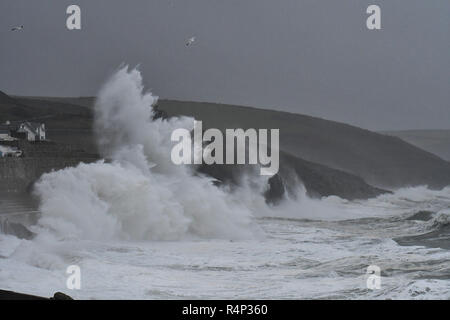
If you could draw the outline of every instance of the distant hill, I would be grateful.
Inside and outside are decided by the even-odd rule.
[[[399,138],[422,149],[432,153],[440,157],[445,160],[450,161],[450,130],[407,130],[403,131],[392,131],[382,132],[385,134],[398,137]]]
[[[78,116],[88,118],[92,118],[92,108],[68,102],[56,100],[47,100],[39,98],[21,97],[12,97],[0,91],[0,122],[3,122],[7,120],[29,120],[42,118],[43,119],[52,119],[60,115],[69,116]]]
[[[0,124],[8,120],[16,120],[33,117],[35,115],[35,111],[29,107],[20,103],[19,101],[12,98],[0,91]]]
[[[71,105],[80,107],[86,107],[90,109],[92,108],[95,101],[95,97],[56,97],[34,96],[28,96],[24,97],[20,96],[12,96],[10,97],[15,98],[21,100],[25,100],[30,101],[28,100],[41,101],[49,101],[53,103],[58,103],[66,105]]]
[[[344,177],[338,174],[331,174],[325,168],[346,172],[365,180],[368,184],[382,188],[394,189],[400,187],[426,184],[431,187],[440,188],[450,184],[450,163],[429,152],[423,150],[396,137],[373,132],[345,124],[304,115],[246,107],[221,104],[160,100],[157,107],[169,116],[186,115],[203,121],[204,128],[213,127],[221,129],[230,128],[280,128],[280,149],[286,154],[298,160],[294,167],[301,168],[312,167],[308,164],[321,166],[321,170],[315,170],[326,176]],[[66,141],[75,139],[79,143],[84,144],[90,152],[95,152],[92,131],[92,106],[95,98],[77,98],[15,97],[12,102],[25,107],[35,115],[38,111],[42,114],[55,113],[45,121],[55,141]],[[0,119],[4,118],[2,107],[0,100]],[[339,184],[335,184],[334,190],[340,189]],[[322,190],[320,194],[327,193]]]
[[[192,116],[203,121],[204,128],[214,127],[219,129],[230,128],[280,128],[280,148],[285,151],[299,158],[351,173],[361,177],[369,184],[384,188],[394,188],[425,184],[431,187],[440,188],[450,184],[450,163],[441,159],[435,155],[414,146],[398,138],[374,132],[345,124],[304,115],[246,107],[220,104],[161,100],[158,104],[160,109],[166,112],[169,116],[178,115]]]
[[[267,201],[275,203],[294,187],[296,182],[292,175],[294,172],[303,182],[310,196],[322,196],[335,195],[349,199],[373,197],[385,192],[369,185],[360,178],[351,174],[302,160],[285,152],[281,152],[280,165],[280,171],[278,175],[270,179],[269,187],[265,194]],[[52,141],[79,145],[89,152],[96,152],[92,129],[93,119],[92,110],[93,98],[66,98],[22,97],[13,98],[5,96],[5,102],[7,99],[12,107],[25,106],[28,112],[25,116],[39,118],[46,123],[48,136]],[[234,178],[247,168],[240,166],[204,166],[199,171],[213,177],[224,183],[231,183],[236,182]],[[11,118],[10,109],[0,113],[0,117]],[[84,105],[75,105],[79,102]]]

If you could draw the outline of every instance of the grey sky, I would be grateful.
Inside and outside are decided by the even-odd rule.
[[[450,128],[450,0],[370,0],[132,0],[128,1],[118,0],[1,0],[0,5],[0,89],[11,94],[67,96],[94,95],[105,78],[122,63],[133,65],[140,64],[147,87],[160,97],[184,100],[219,102],[269,108],[313,115],[344,122],[370,129],[411,129]],[[369,4],[379,4],[382,10],[382,31],[370,31],[365,28],[366,9]],[[71,4],[79,4],[82,11],[82,31],[70,31],[65,28],[66,7]],[[187,38],[194,35],[197,39],[195,45],[188,48],[184,45]],[[23,24],[26,28],[20,32],[10,32],[10,27]]]

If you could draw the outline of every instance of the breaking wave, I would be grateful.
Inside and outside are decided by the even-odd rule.
[[[173,165],[170,159],[171,131],[177,128],[193,129],[193,118],[154,119],[151,106],[158,100],[152,93],[144,93],[140,71],[122,68],[111,77],[100,91],[95,108],[95,128],[103,160],[44,174],[34,187],[40,201],[40,219],[29,228],[37,235],[31,240],[20,239],[6,232],[0,233],[0,281],[2,288],[46,296],[56,291],[66,291],[66,266],[76,264],[83,268],[83,290],[71,291],[75,298],[232,298],[246,297],[263,298],[449,298],[448,250],[436,250],[448,238],[450,187],[437,191],[424,186],[405,188],[367,200],[348,201],[335,196],[311,199],[299,180],[296,189],[275,207],[268,206],[263,195],[267,186],[267,178],[256,174],[243,175],[238,187],[217,187],[212,179],[198,174],[193,167]],[[383,267],[383,288],[380,292],[367,290],[363,273],[369,263]],[[431,248],[423,247],[424,239],[438,244]],[[186,240],[175,242],[154,242],[145,240]],[[10,229],[10,222],[1,225],[0,229]],[[402,239],[409,247],[399,245],[396,239]],[[244,239],[238,243],[220,239]],[[420,235],[420,241],[415,241],[414,235]],[[259,238],[262,231],[267,236]]]
[[[177,128],[193,129],[193,119],[185,117],[166,120],[158,119],[152,120],[153,112],[151,107],[158,99],[150,93],[144,93],[141,74],[138,70],[121,69],[111,77],[100,91],[95,107],[95,128],[97,135],[99,148],[103,156],[111,161],[102,160],[95,163],[79,165],[43,175],[35,186],[35,193],[39,196],[42,215],[38,223],[39,227],[50,231],[60,237],[71,237],[96,240],[119,239],[150,240],[169,240],[192,236],[226,238],[241,238],[251,236],[251,213],[248,208],[236,202],[229,193],[215,186],[212,179],[202,176],[194,175],[190,167],[173,165],[170,159],[170,133]]]
[[[174,165],[170,158],[172,144],[170,138],[172,131],[178,128],[193,129],[194,119],[187,117],[164,119],[153,119],[153,106],[157,101],[157,97],[144,90],[139,70],[126,67],[120,69],[108,80],[99,93],[95,107],[95,128],[99,150],[105,160],[44,174],[35,185],[35,192],[40,199],[40,210],[42,215],[38,222],[38,233],[49,232],[59,238],[98,240],[122,239],[127,240],[175,240],[193,237],[233,239],[251,238],[262,233],[251,220],[255,218],[267,217],[334,221],[372,217],[409,215],[419,210],[431,210],[437,212],[450,208],[450,187],[435,192],[424,186],[400,189],[392,194],[385,194],[368,200],[350,201],[334,196],[313,199],[308,196],[302,184],[298,180],[296,192],[275,207],[267,205],[263,195],[267,185],[267,177],[251,174],[243,176],[238,189],[214,186],[214,179],[199,175],[193,167]],[[446,224],[449,217],[441,214],[430,223]]]
[[[439,230],[450,227],[450,209],[446,209],[448,210],[444,210],[440,211],[427,223],[426,228],[429,230]]]

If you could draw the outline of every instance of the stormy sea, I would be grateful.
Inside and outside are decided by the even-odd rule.
[[[196,173],[191,167],[174,165],[170,159],[170,133],[177,128],[192,129],[194,119],[187,117],[164,119],[152,117],[152,108],[158,97],[144,91],[140,71],[122,68],[110,78],[99,93],[95,107],[95,128],[103,160],[47,173],[38,180],[29,194],[0,194],[0,287],[4,289],[44,296],[60,290],[78,299],[450,299],[450,186],[436,191],[423,186],[400,189],[365,200],[347,200],[334,196],[311,198],[300,180],[295,190],[277,205],[268,203],[263,195],[269,178],[250,172],[242,175],[238,187],[217,186],[213,178]],[[67,268],[72,265],[80,266],[82,287],[77,291],[66,288]],[[371,288],[367,271],[370,266],[380,268],[379,287]]]

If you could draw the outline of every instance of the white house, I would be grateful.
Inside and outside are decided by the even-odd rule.
[[[19,125],[17,132],[21,133],[25,133],[27,141],[44,141],[46,138],[45,128],[45,124],[43,123],[29,122],[24,122]]]

